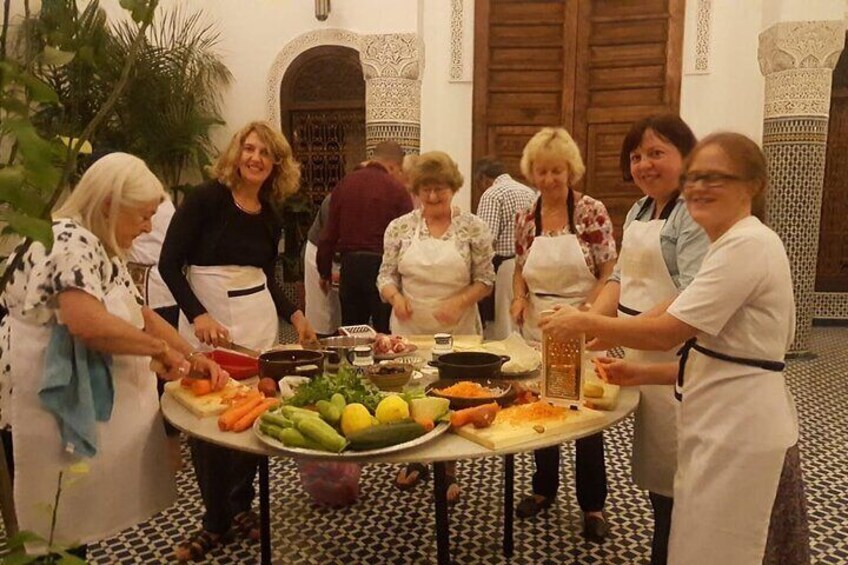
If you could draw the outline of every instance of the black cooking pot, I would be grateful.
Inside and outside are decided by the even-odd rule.
[[[276,350],[264,352],[258,356],[260,377],[269,377],[278,380],[283,377],[292,375],[314,377],[322,371],[322,367],[324,354],[320,351],[304,350]]]
[[[468,380],[495,379],[501,377],[501,365],[510,360],[510,356],[502,356],[484,352],[455,352],[440,355],[437,360],[430,361],[429,365],[438,368],[440,379],[453,379]]]

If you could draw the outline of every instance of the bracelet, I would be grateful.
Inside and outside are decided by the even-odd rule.
[[[185,356],[185,360],[192,362],[193,358],[199,355],[202,355],[202,352],[196,350],[189,353],[189,354]]]

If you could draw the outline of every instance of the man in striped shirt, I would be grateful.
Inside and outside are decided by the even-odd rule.
[[[487,157],[478,161],[474,168],[474,181],[479,190],[484,191],[478,204],[477,215],[487,223],[494,238],[493,242],[495,254],[493,260],[497,275],[494,292],[490,296],[479,303],[481,317],[484,323],[484,335],[486,339],[500,340],[509,336],[513,329],[509,314],[509,309],[512,299],[512,281],[515,265],[515,218],[518,213],[531,207],[536,198],[536,193],[529,187],[516,181],[508,174],[504,165],[493,158]]]

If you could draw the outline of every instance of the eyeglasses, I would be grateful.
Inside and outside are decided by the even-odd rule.
[[[731,181],[742,181],[747,179],[739,176],[714,172],[709,173],[693,173],[682,175],[680,181],[682,188],[693,188],[696,184],[701,183],[708,188],[720,188]]]
[[[452,189],[448,186],[439,186],[437,187],[428,187],[426,188],[422,187],[418,189],[419,196],[428,196],[431,194],[441,195]]]

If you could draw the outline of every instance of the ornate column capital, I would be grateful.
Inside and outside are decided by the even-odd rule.
[[[377,78],[400,78],[419,81],[420,77],[423,48],[421,50],[418,35],[413,33],[404,34],[379,34],[362,36],[360,56],[364,73],[366,80]]]
[[[800,69],[826,69],[830,72],[835,67],[845,42],[845,23],[841,21],[810,21],[808,22],[780,22],[763,31],[759,37],[758,59],[761,71],[765,76],[782,71]]]
[[[765,77],[765,119],[791,116],[814,116],[827,117],[829,113],[832,71],[838,60],[845,41],[845,24],[841,21],[813,21],[809,22],[781,22],[762,32],[759,37],[758,59],[761,71]]]

